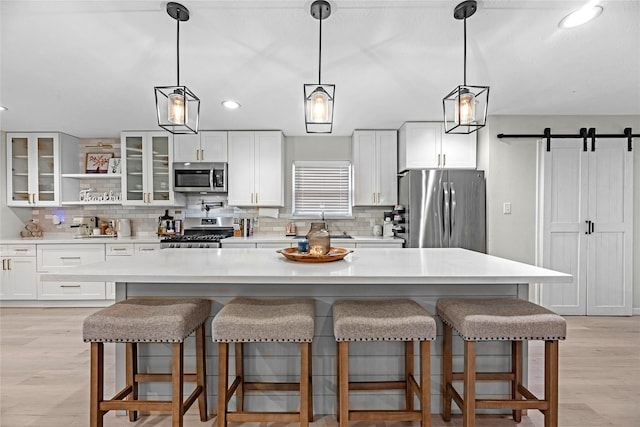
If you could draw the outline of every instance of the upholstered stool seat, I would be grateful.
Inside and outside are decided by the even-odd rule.
[[[314,336],[315,320],[315,302],[311,299],[298,299],[288,298],[282,299],[248,298],[239,297],[231,300],[216,315],[212,323],[212,340],[218,343],[219,360],[218,381],[218,427],[226,427],[228,422],[299,422],[301,426],[307,426],[313,418],[313,407],[311,381],[312,374],[311,365],[311,345]],[[280,383],[248,382],[244,376],[243,343],[278,342],[300,343],[300,378],[298,383]],[[297,390],[300,394],[300,403],[299,410],[295,412],[270,412],[244,411],[244,397],[247,390]],[[235,378],[230,387],[228,377],[229,344],[235,343]],[[236,397],[236,411],[229,411],[228,404],[234,393]]]
[[[119,302],[88,316],[83,323],[83,341],[91,343],[91,364],[90,427],[103,426],[103,415],[110,410],[127,410],[131,421],[137,420],[137,411],[163,411],[172,413],[172,426],[178,427],[183,425],[183,415],[196,400],[198,400],[201,420],[207,421],[206,382],[204,324],[210,313],[211,301],[204,299],[132,299]],[[104,400],[104,342],[126,343],[126,386],[110,400]],[[172,343],[171,373],[139,373],[137,363],[137,343]],[[172,385],[172,401],[148,400],[138,400],[138,383],[148,381],[169,381]],[[196,374],[185,374],[183,368],[184,341],[194,330],[196,334]],[[196,385],[190,396],[183,401],[183,380],[195,381]]]
[[[351,420],[370,421],[384,420],[403,421],[419,420],[423,427],[430,426],[430,342],[436,338],[436,322],[426,310],[414,301],[405,299],[394,300],[346,300],[338,301],[333,304],[333,317],[334,335],[338,345],[337,383],[338,395],[338,417],[341,427],[346,427]],[[395,341],[404,342],[405,354],[405,373],[402,381],[353,382],[349,380],[349,343],[356,341]],[[349,407],[349,391],[373,390],[380,391],[392,389],[404,390],[405,408],[400,410],[354,410]],[[418,341],[420,346],[420,381],[416,381],[414,374],[414,341]],[[419,398],[420,410],[414,410],[414,393]]]
[[[566,338],[566,321],[560,316],[543,307],[524,300],[499,298],[501,299],[440,299],[436,305],[437,313],[444,325],[443,353],[443,400],[442,416],[445,421],[449,421],[451,416],[451,399],[455,401],[463,413],[463,427],[471,427],[475,425],[475,409],[480,408],[508,408],[513,410],[513,417],[516,422],[520,422],[522,409],[539,409],[545,416],[545,427],[557,426],[558,394],[558,341]],[[545,340],[545,399],[539,399],[522,384],[523,354],[522,344],[523,340]],[[511,371],[496,373],[477,373],[475,369],[475,341],[511,341]],[[509,381],[511,385],[511,397],[507,399],[477,399],[475,395],[475,383],[482,380],[493,381]],[[453,373],[452,333],[454,329],[464,341],[464,372]],[[461,396],[453,386],[453,381],[463,381],[465,392]]]

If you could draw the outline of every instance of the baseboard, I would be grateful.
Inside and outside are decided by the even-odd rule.
[[[632,309],[632,315],[636,316],[640,316],[640,307],[637,307]]]

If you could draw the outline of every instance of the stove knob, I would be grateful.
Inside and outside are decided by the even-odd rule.
[[[203,247],[206,248],[210,248],[210,245],[208,244],[204,244]]]
[[[188,244],[187,247],[187,248],[191,248],[194,246],[192,244]]]
[[[169,248],[174,248],[177,246],[173,243],[172,242],[169,246]]]

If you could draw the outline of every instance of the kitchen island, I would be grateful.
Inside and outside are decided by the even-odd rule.
[[[302,296],[316,299],[316,334],[313,345],[313,384],[315,412],[319,414],[335,414],[335,344],[332,327],[331,305],[335,300],[351,298],[412,298],[434,314],[436,301],[442,297],[487,297],[528,298],[528,284],[533,283],[570,282],[570,275],[462,249],[356,249],[343,260],[326,263],[303,263],[288,260],[272,249],[168,249],[45,273],[43,279],[61,281],[116,281],[116,300],[146,296],[168,297],[173,296],[205,297],[213,300],[212,317],[218,312],[225,302],[236,296],[275,297]],[[259,375],[261,379],[270,378],[281,380],[293,379],[297,372],[296,347],[275,343],[260,343],[248,347],[247,376]],[[366,359],[367,372],[379,372],[375,379],[398,377],[402,368],[398,355],[402,354],[402,346],[396,343],[379,342],[353,344],[352,373],[357,381],[363,379],[360,368]],[[510,360],[508,343],[488,342],[478,346],[478,370],[507,369]],[[288,410],[297,406],[295,394],[274,391],[268,398],[248,396],[248,406],[253,409]],[[439,409],[440,387],[440,337],[433,345],[432,360],[432,406],[434,413]],[[400,395],[391,391],[382,396],[356,393],[353,402],[365,409],[368,403],[396,405],[401,401]],[[208,338],[208,358],[209,398],[212,409],[215,402],[217,362],[216,346]],[[144,352],[141,365],[169,366],[170,351],[157,349]],[[486,396],[503,396],[509,393],[507,385],[490,383],[479,388],[479,394]],[[142,388],[141,392],[156,396],[170,396],[169,385],[154,383]],[[454,356],[460,357],[461,341],[454,341]],[[368,349],[377,345],[376,356],[371,356]],[[188,342],[188,354],[193,354],[193,342]],[[122,364],[123,357],[120,349],[118,365]]]

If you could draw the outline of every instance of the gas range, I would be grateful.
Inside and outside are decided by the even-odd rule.
[[[229,217],[207,217],[203,218],[186,218],[184,224],[184,235],[167,236],[161,240],[161,249],[170,248],[219,248],[221,239],[233,236],[233,218]]]

